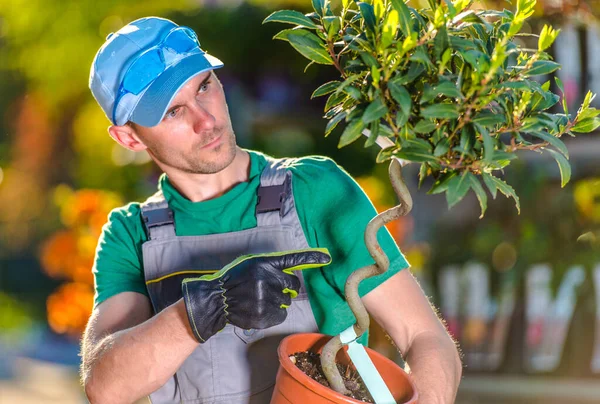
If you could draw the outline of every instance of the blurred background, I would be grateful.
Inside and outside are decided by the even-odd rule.
[[[159,172],[144,154],[136,154],[119,147],[107,134],[108,122],[88,90],[89,67],[94,55],[106,36],[134,19],[149,15],[166,17],[197,31],[202,47],[226,63],[217,73],[224,86],[239,145],[260,150],[277,157],[316,154],[332,157],[358,180],[380,211],[396,204],[384,165],[375,165],[376,149],[365,149],[361,140],[341,150],[337,148],[341,127],[324,139],[325,121],[322,117],[325,97],[311,100],[311,92],[322,83],[338,78],[334,67],[311,65],[287,43],[270,39],[284,24],[260,24],[272,11],[284,8],[311,12],[309,0],[132,0],[14,0],[0,2],[0,275],[0,403],[86,403],[78,381],[79,340],[91,310],[93,295],[92,265],[97,239],[111,209],[131,201],[142,201],[155,190]],[[573,170],[572,181],[561,190],[559,169],[553,159],[529,151],[505,170],[505,178],[521,198],[520,216],[512,201],[501,195],[491,202],[484,219],[479,219],[479,206],[473,194],[449,211],[442,195],[425,195],[431,183],[417,189],[418,167],[407,166],[404,174],[416,202],[410,215],[389,226],[424,290],[446,319],[448,329],[460,343],[465,367],[457,403],[600,403],[600,137],[595,132],[566,140]],[[600,93],[600,1],[539,0],[535,17],[524,29],[538,34],[545,22],[563,30],[551,51],[563,68],[557,72],[565,86],[565,95],[571,111],[577,110],[587,89]],[[382,331],[374,325],[370,345],[398,362],[401,358]],[[513,9],[509,2],[480,2],[480,7]]]

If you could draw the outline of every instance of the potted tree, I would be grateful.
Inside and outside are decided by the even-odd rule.
[[[570,114],[563,96],[563,112],[551,112],[561,98],[551,90],[551,81],[537,81],[560,68],[547,51],[560,32],[546,25],[538,35],[520,33],[524,23],[534,12],[535,0],[516,0],[516,10],[474,10],[471,0],[428,0],[428,7],[416,9],[400,0],[342,0],[336,9],[328,0],[312,0],[313,12],[306,14],[291,10],[280,10],[269,15],[263,22],[280,22],[296,25],[279,33],[273,38],[287,41],[313,64],[333,65],[341,79],[325,83],[315,90],[311,98],[328,95],[325,107],[325,137],[341,122],[345,123],[339,142],[340,149],[366,135],[365,148],[377,144],[382,148],[376,157],[379,163],[389,161],[390,179],[400,204],[374,217],[365,230],[365,242],[376,264],[356,270],[348,279],[345,290],[346,299],[358,320],[352,330],[359,336],[369,329],[369,317],[358,296],[358,285],[363,279],[386,271],[390,261],[377,246],[376,234],[380,227],[411,210],[412,200],[402,178],[401,167],[407,163],[419,164],[419,187],[428,178],[434,179],[429,194],[445,193],[449,208],[459,203],[471,189],[479,200],[482,218],[485,213],[488,197],[484,185],[494,199],[499,192],[513,198],[519,212],[519,200],[512,187],[494,174],[508,166],[520,150],[549,153],[557,160],[563,187],[570,179],[569,152],[560,137],[593,131],[600,126],[599,111],[589,106],[594,96],[589,91],[576,114]],[[280,367],[278,383],[292,366],[289,356],[298,350],[320,350],[323,372],[330,386],[338,395],[323,402],[357,402],[342,395],[348,392],[336,365],[336,358],[344,359],[341,337],[308,336],[305,345],[290,342],[299,336],[294,334],[280,345]],[[414,402],[416,395],[409,379],[394,387],[383,375],[397,402]],[[288,394],[277,384],[273,402],[292,402],[298,393]],[[319,383],[307,383],[308,376],[296,371],[292,376],[308,389],[322,389]],[[537,44],[532,48],[524,45],[532,36]],[[377,372],[384,373],[384,366],[376,360]],[[562,83],[556,78],[556,87],[563,93]],[[330,340],[321,348],[324,338]]]

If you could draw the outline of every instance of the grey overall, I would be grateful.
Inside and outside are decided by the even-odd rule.
[[[148,232],[148,241],[142,244],[143,260],[146,284],[155,314],[182,298],[181,281],[185,278],[215,272],[241,255],[270,252],[304,249],[309,247],[297,215],[292,190],[292,173],[285,167],[291,160],[270,160],[261,175],[256,209],[257,227],[235,232],[198,236],[176,236],[173,214],[160,191],[142,204],[142,216]],[[263,330],[244,330],[229,324],[206,342],[199,345],[167,383],[149,396],[152,403],[269,403],[278,367],[277,347],[281,339],[290,334],[302,332],[317,332],[318,328],[307,296],[301,271],[295,271],[301,282],[301,289],[289,308],[286,320],[282,324]]]

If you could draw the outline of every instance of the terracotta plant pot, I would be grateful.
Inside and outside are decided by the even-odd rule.
[[[362,403],[364,402],[350,398],[322,385],[308,376],[293,364],[289,357],[296,352],[309,351],[320,353],[323,347],[332,336],[314,333],[303,333],[288,336],[281,341],[278,350],[280,365],[277,375],[275,389],[272,397],[271,404],[279,404]],[[372,349],[366,348],[369,356],[390,390],[397,403],[417,403],[418,395],[413,382],[408,374],[398,365]],[[337,354],[337,362],[341,364],[348,364],[350,359],[346,352],[347,346]]]

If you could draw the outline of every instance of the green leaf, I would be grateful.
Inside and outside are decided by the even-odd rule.
[[[508,160],[506,161],[512,160],[517,158],[516,154],[499,150],[495,150],[493,156],[493,160],[496,161],[501,161]]]
[[[495,199],[498,190],[502,193],[507,197],[512,197],[515,201],[518,212],[520,215],[520,201],[513,188],[502,180],[488,173],[483,173],[484,184],[485,183],[489,189],[494,199]]]
[[[396,146],[394,145],[380,150],[376,158],[376,163],[382,163],[390,159],[395,154]]]
[[[421,148],[415,147],[410,147],[406,148],[402,148],[399,152],[395,153],[396,157],[410,161],[419,162],[436,162],[439,160],[429,152]]]
[[[423,119],[417,123],[413,128],[414,132],[422,134],[426,134],[436,129],[436,125],[433,121]]]
[[[449,208],[451,208],[463,199],[466,195],[471,185],[466,172],[464,174],[455,176],[450,180],[448,184],[448,188],[446,193],[446,197]]]
[[[558,76],[555,76],[555,81],[558,87],[563,94],[564,94],[564,87],[562,82]]]
[[[329,38],[333,38],[340,31],[341,27],[341,18],[338,16],[326,16],[322,19],[324,27],[327,32],[328,39]]]
[[[567,159],[561,154],[551,149],[544,149],[550,152],[557,162],[560,171],[561,177],[561,187],[563,187],[569,182],[571,175],[571,168],[569,163]]]
[[[441,83],[434,87],[434,91],[435,91],[440,94],[453,98],[463,98],[463,96],[460,91],[457,87],[455,83],[450,81],[445,81]]]
[[[405,37],[409,36],[413,32],[412,27],[413,26],[409,8],[404,2],[403,0],[392,0],[392,5],[394,9],[398,12],[399,16],[400,24],[400,28]]]
[[[503,114],[495,113],[491,111],[481,111],[473,118],[472,122],[477,124],[483,127],[494,127],[495,125],[502,124],[506,122],[505,116]]]
[[[433,63],[432,63],[430,58],[425,49],[424,46],[420,46],[415,49],[415,50],[413,54],[409,59],[427,66],[433,66]]]
[[[406,150],[407,148],[414,149],[419,149],[423,151],[427,151],[430,155],[432,151],[432,145],[427,140],[416,137],[406,139],[401,139],[403,149],[401,150]]]
[[[355,119],[362,119],[362,115],[363,115],[366,108],[366,106],[363,102],[363,104],[360,104],[353,107],[349,110],[347,108],[348,114],[348,115],[345,122],[349,122]]]
[[[376,19],[372,5],[368,3],[362,2],[358,2],[357,4],[359,8],[367,29],[373,33],[377,32],[376,31],[375,27],[376,25]]]
[[[376,58],[374,56],[367,52],[360,52],[360,56],[365,63],[369,68],[379,68],[379,65]]]
[[[388,109],[383,100],[381,96],[377,96],[369,105],[366,110],[362,117],[363,122],[366,124],[380,119],[388,113]]]
[[[447,153],[450,147],[450,144],[448,138],[444,137],[439,141],[434,150],[434,156],[439,157]]]
[[[529,69],[524,71],[523,74],[528,77],[538,75],[543,75],[551,73],[559,69],[561,66],[560,64],[553,61],[545,60],[539,60],[534,62],[532,67]]]
[[[300,25],[309,28],[315,29],[317,26],[311,19],[307,17],[303,14],[297,11],[293,10],[279,10],[281,11],[276,11],[271,14],[263,20],[263,24],[267,22],[280,22]]]
[[[384,0],[374,0],[372,1],[374,10],[374,14],[378,20],[382,18],[385,12],[383,1]]]
[[[488,173],[485,172],[482,174],[484,182],[487,186],[494,200],[496,198],[497,192],[497,188],[496,183],[494,180],[495,177]]]
[[[385,21],[381,38],[381,45],[383,49],[388,48],[392,43],[395,38],[399,24],[399,13],[394,9],[389,12],[389,13]]]
[[[459,114],[457,106],[453,104],[437,104],[422,108],[421,109],[421,114],[424,118],[431,119],[457,119],[459,116]]]
[[[410,114],[410,112],[406,112],[402,110],[396,114],[396,126],[404,129],[408,121]]]
[[[394,82],[388,82],[388,89],[389,89],[393,99],[396,101],[404,113],[404,114],[409,115],[412,108],[412,101],[410,95],[404,86],[401,85]]]
[[[447,191],[450,182],[457,174],[456,170],[448,173],[441,174],[432,187],[428,192],[428,194],[438,194]]]
[[[595,97],[591,91],[588,91],[586,95],[582,104],[582,109],[587,109],[589,106],[591,102]]]
[[[557,137],[542,131],[531,131],[530,134],[547,142],[561,152],[564,156],[568,158],[569,154],[566,145]]]
[[[351,96],[353,99],[357,100],[357,101],[361,99],[362,95],[361,90],[356,87],[352,85],[350,85],[344,89],[344,92]]]
[[[334,92],[339,86],[342,83],[338,81],[330,81],[318,87],[312,94],[310,98],[312,99],[321,96]]]
[[[300,29],[295,29],[286,36],[292,46],[305,57],[317,63],[324,64],[328,64],[332,65],[333,61],[320,38],[308,31]]]
[[[392,79],[393,82],[402,85],[410,84],[423,73],[427,69],[421,64],[412,62],[406,75],[398,75]]]
[[[434,87],[426,86],[423,92],[423,96],[421,98],[420,103],[423,104],[435,99],[438,95],[444,95],[451,98],[463,98],[463,97],[460,91],[453,82],[446,81],[441,83]]]
[[[362,136],[362,131],[365,127],[365,125],[361,119],[352,120],[344,130],[341,136],[339,141],[338,148],[341,148],[350,144],[355,141]]]
[[[531,88],[530,84],[526,81],[507,81],[509,82],[504,82],[499,84],[499,87],[509,88],[519,90],[527,91],[531,89]]]
[[[374,121],[370,126],[369,131],[370,129],[370,133],[368,138],[364,146],[366,148],[371,146],[375,144],[379,133],[379,130],[380,126],[379,121]]]
[[[469,123],[463,127],[461,131],[460,144],[458,150],[463,154],[471,155],[472,153],[473,146],[476,140],[476,135],[473,128]],[[453,149],[457,151],[457,148]]]
[[[493,158],[495,146],[494,144],[494,140],[486,129],[482,127],[478,127],[477,130],[481,135],[483,140],[484,156],[483,162],[487,163],[491,162]]]
[[[487,195],[483,187],[475,175],[470,172],[467,172],[467,176],[470,183],[470,186],[474,191],[480,204],[481,210],[481,214],[479,217],[480,219],[483,218],[487,207]]]
[[[337,93],[342,93],[345,88],[346,87],[351,84],[355,81],[361,77],[361,75],[359,74],[354,74],[345,79],[343,83],[334,91]]]
[[[600,116],[600,110],[598,110],[592,107],[588,107],[588,108],[579,112],[577,116],[577,120],[580,121],[585,119],[597,117],[599,114]]]
[[[458,36],[453,35],[449,37],[449,41],[452,48],[465,51],[467,50],[476,49],[476,45],[475,42],[462,38]]]
[[[427,176],[428,170],[428,164],[426,163],[422,163],[419,170],[419,176],[418,189],[420,190],[421,187]]]
[[[331,120],[329,120],[326,126],[325,133],[325,137],[326,137],[330,134],[340,121],[344,119],[347,115],[347,111],[342,111],[334,116]]]
[[[456,23],[461,22],[465,23],[484,24],[485,22],[483,19],[472,10],[468,10],[459,14],[453,19],[453,23]]]
[[[311,0],[313,8],[318,15],[322,17],[323,16],[323,12],[324,4],[325,0]]]
[[[435,37],[434,42],[434,54],[437,60],[440,60],[443,54],[449,46],[449,39],[447,29],[444,24],[438,31]]]
[[[545,50],[550,47],[557,37],[561,30],[555,30],[550,26],[544,25],[539,37],[538,44],[538,51],[541,52]]]
[[[343,102],[346,97],[346,93],[341,93],[333,92],[328,98],[326,102],[325,109],[325,111],[327,111],[331,108]]]
[[[377,66],[372,66],[371,71],[372,82],[374,87],[379,88],[379,83],[381,76],[380,72]]]
[[[572,132],[581,133],[588,133],[593,131],[600,127],[600,118],[596,117],[594,118],[590,118],[584,119],[578,122],[577,123],[571,130]]]

